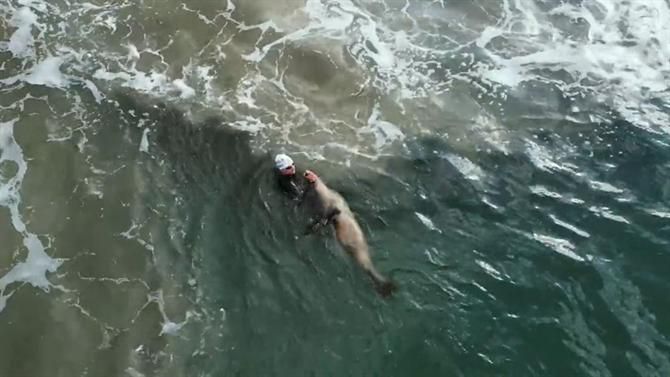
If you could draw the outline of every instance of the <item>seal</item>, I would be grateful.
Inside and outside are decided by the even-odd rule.
[[[315,218],[306,231],[306,234],[312,233],[329,224],[333,225],[336,239],[340,245],[367,274],[372,280],[376,290],[382,297],[387,297],[397,290],[397,286],[387,278],[377,271],[371,259],[368,243],[362,230],[347,202],[339,193],[331,189],[312,171],[306,169],[304,176],[311,187],[308,192],[312,209],[316,214]]]

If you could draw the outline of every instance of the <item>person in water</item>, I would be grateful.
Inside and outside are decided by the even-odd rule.
[[[298,174],[297,168],[292,158],[285,154],[279,154],[275,156],[275,168],[278,186],[283,193],[290,198],[295,201],[300,205],[309,197],[314,196],[308,194],[313,185],[302,172]],[[313,222],[308,225],[304,233],[306,235],[314,232],[331,220],[321,216],[316,218]],[[310,206],[314,204],[314,200],[309,200]]]
[[[308,187],[308,183],[303,176],[303,174],[298,174],[296,166],[293,160],[287,154],[279,154],[275,156],[275,169],[277,173],[277,182],[280,188],[287,196],[296,201],[301,202]]]
[[[312,222],[307,226],[304,235],[314,233],[332,223],[337,241],[340,245],[368,275],[372,280],[377,291],[384,297],[391,295],[398,288],[395,284],[377,271],[371,259],[367,241],[355,217],[344,198],[338,193],[327,186],[314,172],[307,170],[302,174],[298,174],[294,161],[287,154],[278,154],[275,158],[275,169],[277,173],[278,184],[282,191],[301,205],[305,201],[314,216]]]

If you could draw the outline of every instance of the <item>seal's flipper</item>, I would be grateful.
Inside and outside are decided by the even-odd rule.
[[[380,295],[385,298],[391,296],[394,292],[398,290],[397,286],[394,282],[383,276],[373,268],[370,268],[367,272],[370,277],[373,281],[375,288]]]
[[[323,227],[334,221],[336,216],[342,212],[337,208],[333,208],[323,217],[317,218],[310,223],[305,231],[304,235],[306,235],[317,232],[319,230]]]
[[[317,231],[324,226],[322,219],[318,218],[317,218],[308,225],[303,235],[308,235],[317,232]]]
[[[331,222],[335,220],[334,218],[341,213],[340,209],[336,208],[332,208],[327,214],[325,217],[326,223],[326,224]]]
[[[386,298],[392,295],[398,288],[396,284],[391,281],[386,281],[382,282],[375,282],[375,287],[377,291],[382,297]]]

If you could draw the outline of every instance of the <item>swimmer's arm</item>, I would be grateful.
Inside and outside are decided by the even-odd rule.
[[[308,235],[317,231],[332,221],[336,215],[340,214],[340,210],[336,208],[332,208],[325,216],[314,219],[307,228],[304,235]]]

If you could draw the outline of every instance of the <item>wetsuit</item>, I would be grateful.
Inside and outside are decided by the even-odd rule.
[[[303,176],[303,174],[296,171],[295,175],[287,175],[277,174],[277,178],[278,184],[281,190],[289,197],[293,200],[300,202],[303,200],[306,191],[309,186],[309,184]]]

